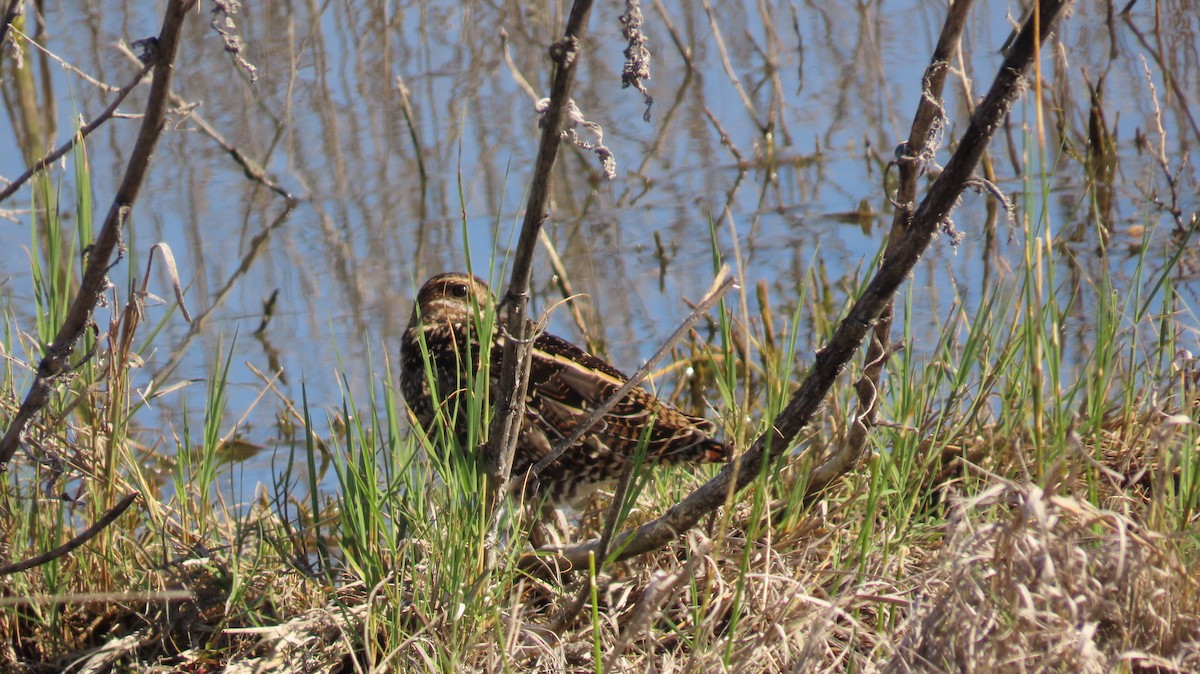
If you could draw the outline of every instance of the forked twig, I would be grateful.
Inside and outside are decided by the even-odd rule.
[[[543,128],[521,231],[515,251],[512,273],[504,301],[507,309],[506,329],[513,339],[506,339],[500,374],[500,399],[489,430],[490,441],[486,453],[486,466],[492,507],[505,492],[509,480],[516,443],[523,417],[531,350],[530,327],[526,319],[532,262],[540,230],[547,216],[551,174],[567,119],[567,112],[581,43],[592,4],[591,0],[575,0],[569,16],[564,39],[551,47],[550,52],[558,67],[552,84],[550,101],[542,120]]]

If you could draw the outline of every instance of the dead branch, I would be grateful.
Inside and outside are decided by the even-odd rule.
[[[107,275],[113,254],[121,239],[121,229],[135,202],[147,172],[155,148],[165,126],[168,98],[183,21],[197,0],[172,0],[168,4],[160,35],[149,42],[147,57],[156,71],[149,95],[141,127],[125,172],[99,234],[92,245],[79,290],[53,342],[47,345],[30,389],[0,443],[0,468],[5,467],[20,445],[25,428],[32,419],[50,400],[52,384],[57,377],[70,369],[69,359],[77,342],[92,321],[92,314],[107,284]]]
[[[718,475],[656,519],[618,537],[611,547],[620,550],[616,559],[625,559],[661,548],[694,526],[702,517],[729,502],[758,476],[764,463],[781,454],[813,417],[837,378],[858,349],[951,212],[968,183],[991,138],[1023,90],[1023,76],[1069,1],[1043,0],[1034,9],[1009,51],[983,103],[976,110],[955,152],[908,223],[897,233],[896,242],[861,296],[840,323],[829,343],[818,353],[804,381],[771,427],[742,455],[725,467]],[[525,568],[570,568],[586,562],[589,554],[597,554],[601,542],[594,540],[576,545],[542,550],[543,556]],[[837,465],[837,470],[815,471],[806,488],[806,498],[814,497],[851,467]]]
[[[486,452],[486,463],[490,492],[495,498],[505,493],[510,474],[515,447],[523,417],[531,349],[531,328],[526,316],[532,263],[539,232],[547,216],[551,174],[566,123],[571,90],[582,40],[592,0],[575,0],[569,16],[564,39],[551,47],[550,54],[557,67],[551,90],[550,102],[542,120],[543,127],[522,228],[515,251],[511,278],[504,300],[506,338],[500,376],[500,396],[490,429],[490,442]]]

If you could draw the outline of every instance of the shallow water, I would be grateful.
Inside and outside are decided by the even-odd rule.
[[[150,245],[165,240],[176,255],[192,314],[211,312],[193,332],[175,313],[134,381],[197,382],[159,399],[137,417],[151,438],[178,433],[184,408],[199,423],[206,375],[233,344],[228,424],[243,416],[264,385],[251,369],[278,373],[282,395],[299,401],[302,385],[318,419],[341,408],[343,375],[360,404],[385,381],[384,359],[394,362],[415,286],[432,273],[465,267],[464,240],[475,271],[503,283],[506,252],[514,241],[538,139],[533,100],[518,82],[523,77],[538,98],[548,90],[547,45],[558,36],[566,8],[555,3],[269,3],[246,3],[236,21],[258,81],[233,64],[208,24],[208,6],[189,19],[174,90],[226,141],[266,167],[272,179],[302,201],[286,218],[284,199],[248,178],[194,118],[179,116],[163,139],[127,234],[128,260],[112,272],[118,285],[141,273]],[[944,17],[943,2],[723,3],[664,2],[644,7],[653,72],[651,121],[639,93],[620,87],[623,43],[615,5],[597,4],[574,95],[586,117],[600,125],[617,162],[616,180],[604,181],[594,155],[563,147],[547,234],[561,257],[590,336],[622,370],[633,371],[671,332],[713,277],[712,231],[722,258],[738,262],[752,307],[756,282],[767,281],[779,314],[795,304],[799,279],[813,261],[837,303],[878,250],[892,218],[882,171],[912,121],[922,73]],[[1118,281],[1129,281],[1146,230],[1151,270],[1175,252],[1170,221],[1152,201],[1167,198],[1163,171],[1137,143],[1141,135],[1158,144],[1150,82],[1161,102],[1166,157],[1177,168],[1182,211],[1195,212],[1200,74],[1196,46],[1200,17],[1193,2],[1165,3],[1156,27],[1153,4],[1141,2],[1124,21],[1102,3],[1078,3],[1042,56],[1052,234],[1066,245],[1056,277],[1065,288],[1094,277],[1106,264]],[[984,196],[966,195],[954,217],[963,242],[936,241],[913,278],[914,350],[931,347],[953,301],[974,305],[984,284],[1017,284],[1009,270],[1024,250],[1024,229],[1000,216],[989,226]],[[160,21],[151,3],[65,2],[48,8],[46,46],[102,82],[123,84],[135,68],[112,44],[154,34]],[[978,99],[994,76],[1016,3],[978,2],[968,28],[963,63]],[[992,145],[998,186],[1023,206],[1021,171],[1039,170],[1023,153],[1035,153],[1034,107],[1027,96]],[[30,331],[29,215],[15,212],[16,224],[0,223],[2,297]],[[132,146],[137,120],[115,120],[88,141],[99,220]],[[1104,118],[1117,143],[1118,170],[1098,191],[1087,171],[1088,83],[1102,81]],[[53,64],[47,71],[57,100],[55,146],[68,136],[76,113],[92,118],[109,98]],[[243,421],[242,436],[267,450],[243,467],[247,483],[266,478],[282,405],[270,394]],[[945,159],[967,116],[961,79],[947,82]],[[12,179],[24,169],[9,116],[0,131],[0,175]],[[562,296],[543,248],[534,269],[538,308]],[[1191,255],[1175,283],[1187,306],[1197,307],[1196,258]],[[1076,357],[1088,347],[1088,307],[1073,313]],[[561,309],[552,315],[553,331],[580,340],[576,321]],[[802,363],[820,342],[811,325],[802,325]],[[261,336],[263,302],[278,290],[274,314]],[[23,209],[30,203],[28,187],[0,208]],[[160,269],[151,291],[170,298],[170,286]],[[1107,226],[1110,255],[1101,256],[1097,220]],[[122,110],[135,113],[144,99],[144,87]],[[69,170],[57,174],[65,196],[72,192]],[[167,309],[157,305],[148,318],[160,321]],[[1178,320],[1197,328],[1194,312]]]

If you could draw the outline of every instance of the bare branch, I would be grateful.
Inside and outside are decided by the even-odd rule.
[[[954,207],[994,133],[1022,91],[1023,74],[1037,56],[1036,48],[1045,41],[1068,2],[1061,0],[1042,0],[1015,40],[983,103],[976,109],[958,147],[872,280],[840,324],[827,346],[818,352],[805,380],[767,432],[760,436],[745,453],[727,465],[718,475],[656,519],[618,537],[610,547],[620,550],[617,560],[630,558],[665,546],[699,522],[701,518],[732,499],[758,476],[765,463],[788,449],[795,437],[811,420],[841,372],[855,353]],[[567,568],[579,565],[600,550],[600,541],[594,540],[577,545],[543,550],[551,558],[521,560],[525,568]],[[805,496],[812,499],[824,485],[810,481]]]
[[[78,548],[115,521],[121,514],[125,512],[140,495],[140,492],[132,492],[124,497],[91,526],[66,543],[51,550],[24,561],[0,567],[0,577],[26,570],[45,564],[66,554]]]
[[[78,292],[53,342],[47,345],[30,389],[0,443],[0,467],[4,467],[18,449],[26,426],[49,401],[52,381],[60,374],[69,369],[69,359],[77,342],[92,319],[92,314],[106,286],[111,257],[121,238],[121,229],[136,199],[149,168],[150,161],[165,124],[170,89],[183,21],[197,0],[171,0],[168,4],[160,35],[151,39],[148,57],[157,71],[152,83],[141,127],[125,172],[99,234],[93,244]]]
[[[497,401],[497,411],[491,423],[486,459],[490,493],[495,497],[504,494],[510,477],[513,455],[523,417],[531,347],[529,322],[526,318],[532,262],[540,230],[547,216],[551,174],[567,119],[567,109],[583,34],[592,4],[591,0],[575,0],[569,17],[564,39],[551,47],[550,55],[559,64],[551,89],[550,103],[543,117],[543,128],[524,219],[514,256],[512,275],[504,300],[507,332],[514,338],[505,341],[499,388],[501,399]]]

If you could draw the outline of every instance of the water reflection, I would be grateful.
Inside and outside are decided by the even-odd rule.
[[[141,374],[143,382],[202,381],[235,333],[231,420],[252,404],[268,377],[283,397],[299,400],[302,384],[316,408],[339,408],[341,373],[359,399],[382,380],[384,358],[393,359],[416,285],[432,273],[467,266],[501,285],[538,139],[532,99],[548,91],[547,44],[558,34],[564,8],[557,4],[453,2],[246,3],[236,21],[259,74],[255,84],[228,59],[202,14],[189,23],[175,89],[192,116],[181,114],[162,144],[127,237],[130,270],[157,240],[174,249],[198,328],[170,320]],[[555,178],[553,208],[535,278],[537,307],[573,292],[584,296],[552,317],[554,332],[583,337],[630,371],[666,337],[714,273],[712,245],[742,268],[748,293],[764,280],[779,315],[790,315],[803,272],[815,259],[824,297],[837,306],[878,247],[892,210],[884,187],[886,163],[906,133],[923,69],[944,16],[943,2],[905,3],[656,3],[645,8],[656,103],[648,125],[641,95],[619,88],[623,44],[614,7],[596,8],[574,98],[589,119],[601,125],[619,164],[616,181],[604,181],[594,155],[566,147]],[[1043,104],[1050,156],[1037,157],[1033,102],[1025,98],[993,146],[994,181],[1024,207],[1023,177],[1041,161],[1052,176],[1054,236],[1062,243],[1063,288],[1081,287],[1104,264],[1128,279],[1137,232],[1155,228],[1154,260],[1173,253],[1169,220],[1153,201],[1164,199],[1164,173],[1144,148],[1159,143],[1143,56],[1162,105],[1166,155],[1177,168],[1200,138],[1190,106],[1200,99],[1195,43],[1200,17],[1184,3],[1137,4],[1126,22],[1106,3],[1079,3],[1044,58]],[[983,285],[1015,283],[1005,262],[1024,252],[1024,234],[982,196],[968,196],[955,215],[963,244],[936,243],[913,279],[914,349],[931,345],[953,301],[966,302],[968,314]],[[135,66],[112,43],[153,34],[160,20],[148,3],[66,2],[46,9],[46,46],[101,81],[122,81]],[[948,143],[965,124],[969,104],[992,78],[1017,5],[979,2],[957,68],[976,81],[971,89],[953,78],[947,89]],[[56,107],[43,144],[60,142],[76,111],[87,117],[101,109],[106,97],[56,66],[43,64]],[[106,203],[136,133],[136,121],[117,120],[89,142],[97,203]],[[1,228],[6,299],[16,308],[32,306],[24,227]],[[199,415],[202,385],[161,398],[139,420],[154,431],[178,427],[184,405]],[[249,445],[270,442],[284,405],[268,395],[238,435]],[[1184,213],[1197,208],[1194,162],[1177,175]],[[0,151],[0,174],[13,177],[24,168],[19,151]],[[262,167],[272,184],[253,179],[231,156],[230,147]],[[1086,351],[1089,309],[1080,305],[1072,332]],[[802,350],[811,354],[825,326],[803,325]],[[1194,274],[1178,284],[1195,307]],[[269,300],[272,320],[257,332]],[[294,210],[279,190],[299,198]]]

